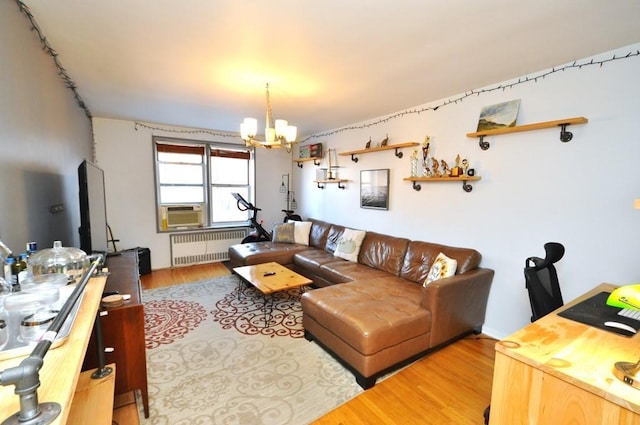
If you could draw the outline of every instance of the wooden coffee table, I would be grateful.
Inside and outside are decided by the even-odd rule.
[[[261,291],[265,296],[276,292],[308,285],[310,285],[313,281],[275,262],[269,262],[260,264],[237,267],[232,270],[241,277],[245,281],[249,283]]]
[[[232,270],[243,280],[251,284],[262,293],[264,298],[265,328],[269,327],[272,315],[273,307],[273,299],[270,295],[280,291],[301,287],[313,283],[311,280],[275,262],[271,262],[261,264],[237,267]]]

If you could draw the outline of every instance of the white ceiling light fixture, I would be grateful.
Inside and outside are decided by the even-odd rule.
[[[267,149],[284,147],[289,152],[297,136],[297,127],[289,125],[287,120],[279,119],[273,120],[269,94],[269,85],[267,82],[266,87],[266,112],[265,135],[265,141],[260,141],[256,138],[257,134],[257,119],[253,118],[245,118],[240,127],[241,138],[245,141],[246,146],[262,147]]]

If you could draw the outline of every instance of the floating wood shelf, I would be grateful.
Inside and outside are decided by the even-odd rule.
[[[407,142],[403,143],[378,147],[374,147],[366,149],[363,149],[339,153],[340,156],[351,156],[351,161],[358,163],[358,158],[354,155],[364,154],[388,150],[395,150],[395,156],[399,158],[403,158],[403,153],[399,149],[410,147],[418,146],[420,144],[416,142]]]
[[[471,192],[473,188],[470,184],[466,183],[469,181],[477,181],[482,178],[479,176],[462,176],[458,177],[409,177],[402,179],[405,181],[411,181],[414,190],[419,191],[421,190],[421,185],[416,182],[462,182],[462,187],[465,192]]]
[[[344,189],[347,187],[342,183],[345,183],[349,181],[345,179],[325,179],[323,180],[314,180],[315,184],[316,182],[319,189],[324,189],[326,184],[335,183],[337,183],[339,189]]]
[[[313,158],[302,158],[294,159],[293,162],[296,162],[299,168],[303,168],[303,164],[304,162],[313,161],[314,165],[318,166],[321,165],[321,161],[322,157],[315,157]]]
[[[482,150],[487,150],[490,146],[489,142],[484,141],[484,137],[488,136],[505,134],[528,131],[556,127],[561,127],[560,140],[563,142],[568,142],[572,139],[573,135],[571,132],[566,131],[566,126],[573,124],[584,124],[588,122],[588,119],[584,117],[575,117],[560,120],[550,121],[511,127],[506,127],[470,133],[467,134],[467,137],[479,138],[479,144]]]

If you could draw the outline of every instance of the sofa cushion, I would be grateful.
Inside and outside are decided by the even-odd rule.
[[[346,227],[342,226],[333,224],[329,228],[326,239],[326,243],[324,249],[328,252],[333,254],[335,251],[342,235]]]
[[[457,268],[457,261],[448,257],[442,253],[439,253],[431,267],[428,275],[423,285],[425,287],[432,282],[441,279],[454,276]]]
[[[336,257],[332,254],[320,249],[308,249],[296,253],[293,257],[293,263],[296,267],[296,270],[300,273],[310,275],[319,273],[320,266],[327,263],[336,262]],[[347,260],[339,260],[343,262]]]
[[[289,223],[284,223],[274,226],[272,234],[272,241],[278,243],[295,243],[295,226],[294,222],[287,222]]]
[[[312,224],[312,222],[308,221],[294,221],[294,235],[295,243],[309,246],[309,236]]]
[[[399,275],[409,243],[408,239],[390,236],[373,232],[367,232],[361,247],[359,257],[359,262],[367,266],[387,272],[397,276]]]
[[[317,274],[322,278],[330,282],[339,283],[343,283],[358,280],[364,280],[383,277],[391,277],[387,272],[361,264],[336,258],[339,261],[328,262],[321,265]]]
[[[444,253],[448,257],[457,260],[457,267],[456,274],[463,274],[478,267],[481,259],[481,255],[478,251],[468,248],[460,248],[426,242],[414,241],[410,241],[401,271],[400,276],[406,279],[422,284],[425,280],[430,270],[431,266],[440,252]]]
[[[364,238],[366,234],[366,231],[346,228],[342,234],[335,249],[334,255],[352,262],[358,262],[358,255]]]
[[[230,265],[234,267],[258,264],[269,262],[276,262],[283,265],[289,265],[293,263],[293,257],[295,253],[310,249],[306,246],[297,244],[266,242],[252,242],[254,243],[236,244],[231,246],[228,251],[229,253]]]
[[[371,355],[415,337],[422,336],[428,337],[431,327],[431,313],[420,306],[422,287],[397,277],[387,277],[363,281],[356,281],[308,291],[302,297],[302,306],[304,314],[313,318],[342,340],[364,355]]]
[[[310,221],[312,224],[309,236],[309,245],[321,249],[325,249],[328,234],[331,224],[317,219],[309,218],[308,221]]]

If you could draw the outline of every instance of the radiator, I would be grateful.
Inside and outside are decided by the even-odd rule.
[[[199,264],[211,262],[218,262],[228,260],[228,249],[231,245],[239,243],[248,235],[248,228],[242,228],[238,229],[230,229],[201,232],[172,234],[170,236],[171,266],[183,266]]]

